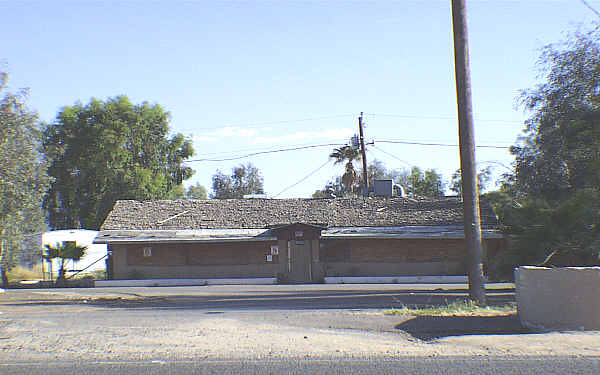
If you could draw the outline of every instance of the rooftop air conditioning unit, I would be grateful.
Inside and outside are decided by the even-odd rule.
[[[373,189],[375,196],[379,196],[392,197],[393,195],[393,180],[389,179],[384,179],[386,180],[375,180],[373,184]]]

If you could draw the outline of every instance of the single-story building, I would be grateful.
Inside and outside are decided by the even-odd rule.
[[[356,198],[187,200],[171,201],[118,201],[103,224],[94,243],[108,245],[108,277],[113,280],[134,279],[157,279],[274,278],[283,283],[299,283],[322,282],[328,276],[362,276],[377,277],[435,275],[465,275],[467,254],[462,225],[462,203],[456,198],[427,199],[367,197]],[[497,253],[505,247],[502,235],[493,228],[497,222],[493,212],[483,203],[482,228],[487,254]]]

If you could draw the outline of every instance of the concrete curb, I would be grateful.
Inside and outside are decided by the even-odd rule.
[[[270,285],[278,283],[276,278],[230,278],[228,279],[154,279],[132,280],[101,280],[93,282],[95,287],[141,287],[164,286],[193,286],[216,285]]]
[[[390,277],[325,277],[323,281],[327,284],[417,284],[421,283],[428,284],[435,284],[454,283],[461,284],[468,283],[468,276],[392,276]]]

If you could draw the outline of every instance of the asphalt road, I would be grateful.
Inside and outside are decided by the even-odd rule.
[[[503,375],[513,374],[526,375],[568,375],[572,374],[591,375],[600,374],[600,358],[580,357],[512,358],[483,357],[455,357],[451,358],[406,358],[394,360],[326,360],[292,359],[276,361],[169,361],[121,362],[69,363],[0,363],[0,373],[6,375],[27,374],[62,375],[70,373],[142,375],[189,374],[193,373],[206,374],[340,374],[410,374],[453,375],[476,374]]]
[[[192,308],[214,310],[259,310],[278,309],[282,310],[321,309],[382,309],[399,308],[405,306],[417,306],[438,305],[468,298],[467,285],[463,284],[387,284],[383,285],[357,284],[312,284],[308,285],[261,285],[165,287],[129,287],[11,290],[7,291],[6,296],[15,300],[26,299],[31,306],[36,300],[47,303],[47,299],[63,297],[75,300],[88,298],[92,301],[100,299],[104,300],[122,298],[117,307],[123,308],[128,307],[142,308],[146,306],[153,308]],[[490,304],[502,304],[514,301],[514,289],[510,288],[511,284],[489,284],[487,293]]]
[[[0,300],[0,374],[58,374],[79,373],[102,374],[241,374],[537,374],[600,374],[600,353],[598,335],[591,333],[560,333],[530,334],[521,327],[516,316],[484,317],[405,317],[384,315],[381,310],[408,305],[429,305],[465,299],[468,293],[463,285],[347,285],[302,285],[181,287],[8,290]],[[514,291],[504,285],[497,285],[487,292],[493,304],[514,301]]]

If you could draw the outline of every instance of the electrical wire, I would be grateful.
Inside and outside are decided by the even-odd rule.
[[[233,150],[214,152],[197,154],[197,156],[201,156],[204,157],[208,156],[228,154],[233,156],[240,153],[267,150],[272,149],[273,145],[268,146],[255,148],[250,148],[237,150]],[[304,142],[303,144],[293,144],[287,145],[290,147],[295,147],[310,146]],[[340,142],[340,144],[345,144],[343,140],[334,140]]]
[[[374,149],[379,151],[405,164],[409,167],[412,167],[413,165],[405,161],[394,155],[379,148],[373,144],[370,146]]]
[[[266,121],[260,122],[239,123],[222,125],[223,126],[212,127],[194,128],[193,131],[202,130],[216,130],[228,128],[239,128],[254,129],[264,127],[270,125],[286,124],[315,121],[349,117],[357,117],[357,114],[349,113],[347,114],[342,114],[323,116],[311,117],[299,119]],[[365,113],[365,115],[386,117],[390,117],[412,119],[452,120],[457,120],[456,116],[431,116],[409,115],[401,114],[379,113]],[[521,125],[522,121],[492,119],[481,119],[477,118],[474,120],[482,122],[512,123]]]
[[[273,196],[273,199],[277,197],[288,190],[296,186],[304,181],[316,173],[334,160],[328,159],[326,162],[310,173],[301,179],[297,182],[287,187],[277,194]]]
[[[315,117],[299,119],[287,120],[280,120],[260,122],[231,124],[215,127],[194,128],[194,130],[214,130],[228,128],[237,128],[241,127],[246,128],[259,128],[268,125],[286,124],[291,123],[303,122],[316,121],[330,119],[346,117],[355,116],[355,114],[338,114],[340,115],[335,115]]]
[[[237,160],[259,155],[266,154],[291,151],[314,148],[325,147],[337,146],[341,146],[346,145],[341,143],[330,143],[326,144],[311,145],[298,147],[279,149],[266,151],[256,152],[234,157],[218,159],[199,159],[187,160],[183,163],[198,162],[219,162]]]
[[[368,113],[367,115],[374,116],[391,117],[413,119],[420,119],[443,120],[457,120],[457,117],[453,116],[420,116],[414,115],[392,114],[372,113]],[[484,122],[510,123],[522,125],[522,121],[507,120],[489,119],[482,119],[476,118],[475,121]]]
[[[599,17],[600,17],[600,12],[599,12],[595,9],[585,0],[579,0],[594,13]]]
[[[456,144],[434,143],[412,142],[407,141],[391,140],[377,140],[378,143],[383,143],[404,144],[409,145],[430,146],[434,146],[453,147],[457,147],[460,145]],[[482,148],[505,149],[509,149],[511,146],[506,146],[484,145],[476,145],[475,148]]]

